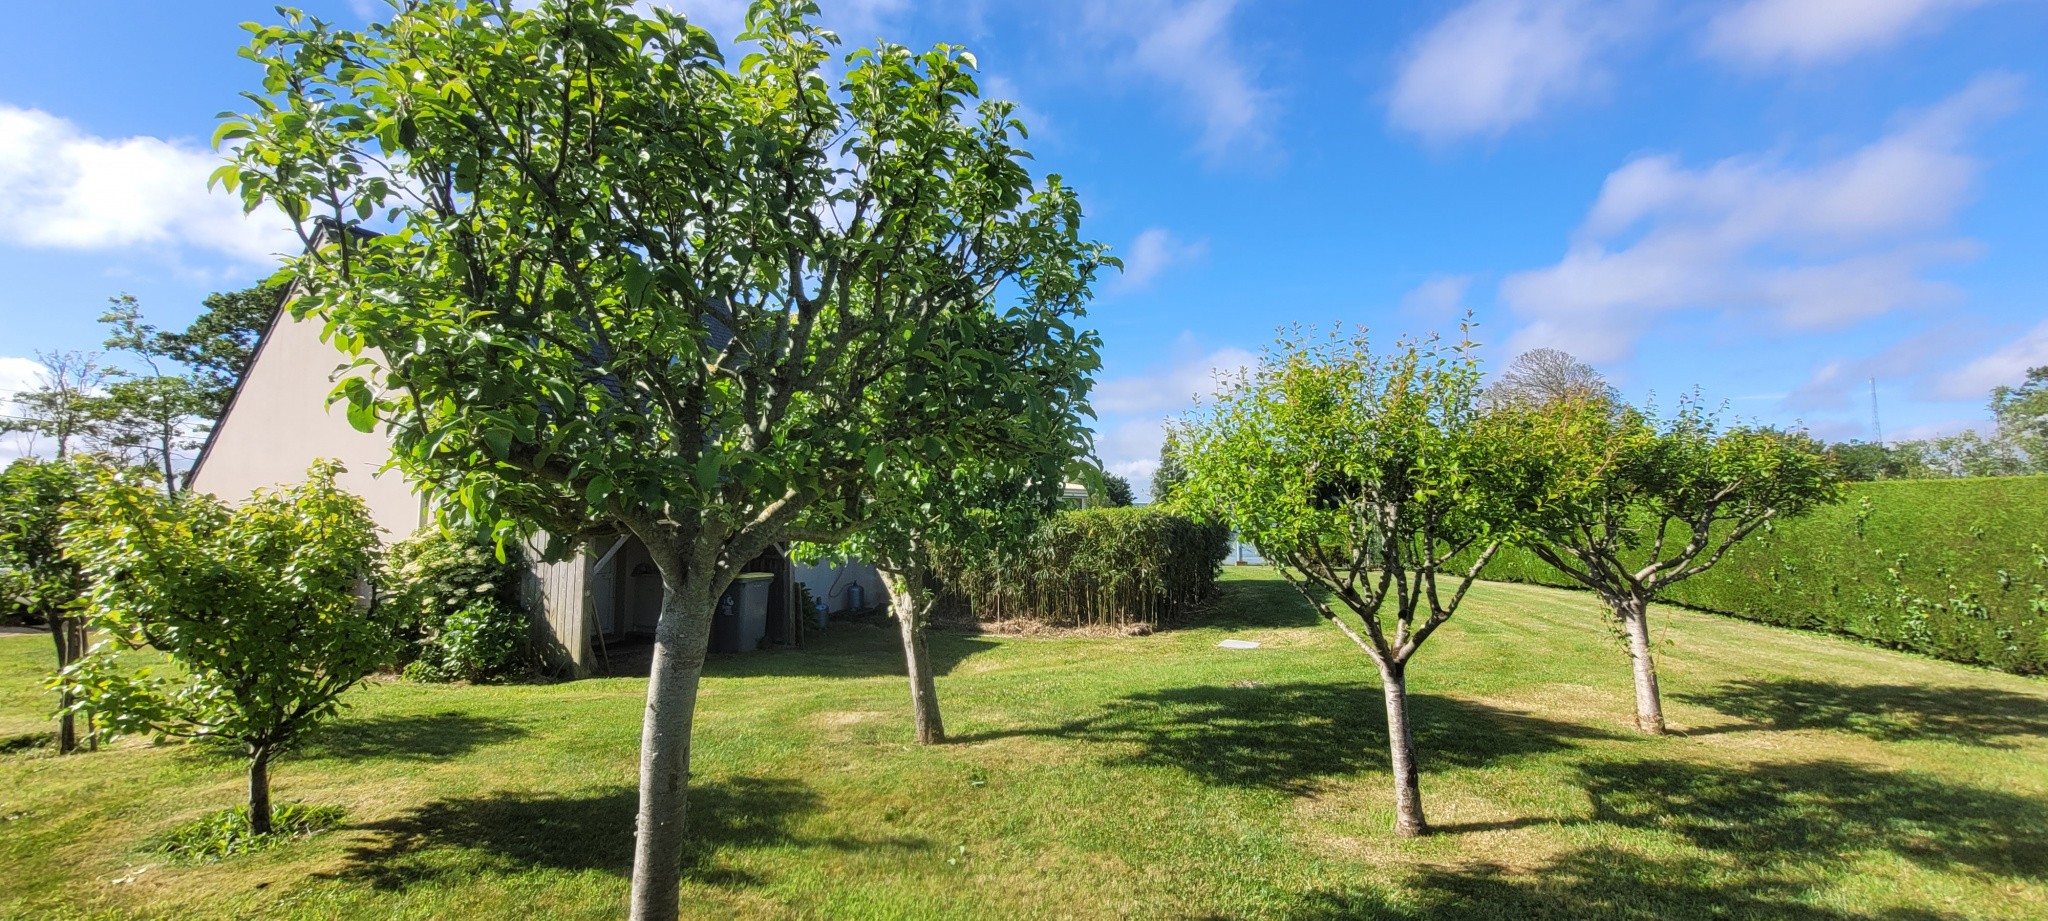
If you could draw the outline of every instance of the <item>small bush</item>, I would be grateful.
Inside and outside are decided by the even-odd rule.
[[[527,665],[531,630],[517,595],[522,560],[512,551],[500,562],[492,542],[431,529],[394,546],[387,556],[382,602],[395,609],[409,652],[401,674],[408,679],[431,682],[460,680],[485,681],[521,671]]]
[[[471,604],[447,618],[438,637],[441,654],[440,668],[454,679],[478,681],[504,676],[520,670],[525,663],[530,634],[529,622],[523,612],[489,601],[480,601]]]
[[[1182,614],[1213,593],[1222,562],[1229,554],[1229,528],[1153,508],[1132,507],[1067,511],[1048,518],[1030,537],[1024,549],[1001,558],[960,559],[940,552],[933,568],[944,588],[942,609],[954,617],[964,616],[984,622],[1027,620],[1058,627],[1155,625]]]
[[[391,608],[408,643],[416,645],[438,634],[447,618],[480,601],[489,601],[509,610],[519,608],[518,588],[523,563],[515,548],[508,548],[507,559],[499,561],[493,542],[430,528],[393,546],[386,555],[381,581],[380,603]]]
[[[145,849],[188,862],[211,862],[242,854],[264,850],[290,841],[309,837],[338,825],[345,814],[339,807],[298,804],[284,804],[273,808],[272,831],[269,835],[256,835],[251,831],[247,806],[217,811],[162,832],[145,843]]]

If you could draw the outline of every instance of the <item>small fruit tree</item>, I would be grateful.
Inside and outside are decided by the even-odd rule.
[[[1408,665],[1427,639],[1454,614],[1470,585],[1541,491],[1516,454],[1521,438],[1488,422],[1478,409],[1480,371],[1469,342],[1447,345],[1435,338],[1403,342],[1390,352],[1373,352],[1363,330],[1354,336],[1292,337],[1267,350],[1256,367],[1239,373],[1214,402],[1190,415],[1180,433],[1186,476],[1176,501],[1232,524],[1325,617],[1341,628],[1373,661],[1381,677],[1396,795],[1396,832],[1407,837],[1425,833],[1416,749],[1408,714],[1406,683]],[[1338,611],[1341,607],[1360,622],[1355,629]]]
[[[364,579],[374,572],[378,545],[375,528],[361,500],[336,486],[340,465],[324,461],[303,484],[262,492],[234,508],[208,495],[187,493],[172,498],[129,479],[105,479],[65,528],[66,553],[91,581],[86,607],[93,626],[110,637],[59,676],[61,681],[114,732],[146,732],[169,737],[215,739],[238,744],[248,756],[249,830],[260,835],[271,831],[268,765],[336,711],[340,696],[392,660],[395,633],[372,604]],[[118,649],[146,645],[165,653],[176,667],[167,675],[125,666]]]
[[[1821,444],[1801,434],[1751,426],[1725,426],[1695,399],[1684,401],[1667,420],[1593,393],[1498,409],[1529,434],[1525,448],[1541,458],[1540,466],[1555,473],[1552,499],[1528,519],[1522,542],[1540,559],[1601,595],[1625,634],[1634,674],[1637,728],[1660,735],[1665,726],[1649,628],[1648,605],[1664,591],[1713,567],[1736,544],[1772,523],[1841,499],[1839,476]]]

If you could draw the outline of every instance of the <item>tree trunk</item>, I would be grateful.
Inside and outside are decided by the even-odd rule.
[[[1400,837],[1418,837],[1427,833],[1428,829],[1423,811],[1419,783],[1419,771],[1408,713],[1404,663],[1380,667],[1385,702],[1391,765],[1395,788],[1396,817],[1395,830]]]
[[[252,833],[256,835],[269,835],[272,830],[272,813],[267,772],[267,766],[270,756],[269,752],[260,750],[251,756],[248,771],[249,823]]]
[[[60,710],[57,738],[59,754],[68,754],[76,751],[78,744],[75,719],[72,709],[75,703],[75,697],[67,683],[60,691]],[[59,672],[69,666],[77,657],[74,648],[76,633],[72,625],[73,617],[50,616],[48,620],[56,650]]]
[[[1647,620],[1647,599],[1626,597],[1617,607],[1617,613],[1627,634],[1633,670],[1636,705],[1636,721],[1638,729],[1648,734],[1661,735],[1666,731],[1656,670],[1651,648]]]
[[[926,620],[929,612],[922,569],[912,564],[899,571],[884,572],[884,581],[890,592],[892,610],[899,624],[911,694],[916,740],[922,744],[937,744],[946,741],[925,633]]]
[[[640,763],[640,790],[630,902],[631,921],[673,921],[678,917],[681,864],[686,829],[691,733],[695,704],[708,644],[716,598],[709,593],[708,578],[681,580],[664,573],[665,593],[658,623],[643,726]]]

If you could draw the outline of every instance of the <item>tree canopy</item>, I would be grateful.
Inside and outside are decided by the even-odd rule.
[[[1454,614],[1470,585],[1531,504],[1541,501],[1545,482],[1530,477],[1518,452],[1525,439],[1479,411],[1480,371],[1470,343],[1447,344],[1433,338],[1375,352],[1364,331],[1313,338],[1299,333],[1267,351],[1255,368],[1241,372],[1212,403],[1191,414],[1182,431],[1187,476],[1178,499],[1189,508],[1229,523],[1289,580],[1321,615],[1341,628],[1377,665],[1385,697],[1396,794],[1396,830],[1405,836],[1425,833],[1416,752],[1407,717],[1405,669],[1429,637]],[[1359,621],[1354,628],[1338,609]]]
[[[614,0],[546,0],[530,7],[492,0],[419,0],[362,30],[345,30],[287,9],[282,24],[254,26],[248,56],[264,68],[262,90],[216,134],[235,159],[215,175],[253,208],[271,204],[293,220],[307,248],[285,271],[300,284],[293,314],[320,318],[330,340],[358,361],[337,392],[358,427],[388,430],[400,471],[505,538],[540,529],[559,539],[627,531],[646,543],[665,586],[644,735],[633,916],[642,920],[676,915],[690,721],[713,604],[740,569],[771,543],[795,537],[837,541],[863,525],[861,509],[881,470],[1010,437],[987,429],[1034,425],[1003,356],[1070,347],[1093,334],[1074,327],[1106,251],[1080,234],[1080,200],[1058,176],[1032,177],[1013,104],[979,99],[973,55],[952,44],[919,51],[886,42],[842,57],[809,0],[762,0],[752,5],[733,60],[706,31],[673,13]],[[978,345],[991,325],[1029,346],[996,353]],[[962,415],[961,405],[1010,411]]]
[[[268,765],[312,728],[336,714],[340,696],[392,660],[395,633],[362,586],[374,575],[379,543],[363,500],[336,486],[339,464],[316,464],[303,484],[258,493],[236,508],[204,493],[169,496],[126,479],[106,478],[64,528],[65,551],[87,578],[86,603],[93,627],[111,639],[59,674],[58,682],[116,731],[227,741],[240,746],[249,759],[250,826],[258,835],[269,832]],[[165,653],[178,667],[163,674],[124,664],[119,647],[147,645]]]

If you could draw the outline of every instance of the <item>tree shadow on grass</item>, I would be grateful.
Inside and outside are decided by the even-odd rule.
[[[1879,770],[1840,761],[1820,760],[1733,768],[1666,761],[1597,764],[1582,767],[1583,783],[1593,802],[1594,822],[1674,834],[1701,850],[1729,854],[1748,866],[1800,869],[1844,862],[1863,855],[1889,853],[1933,869],[1969,871],[1992,877],[2035,880],[2048,878],[2048,806],[2024,796],[1941,781],[1927,774]]]
[[[302,758],[435,760],[459,756],[489,746],[524,738],[529,730],[513,721],[450,710],[431,714],[395,714],[364,718],[344,718],[324,727],[301,746],[295,756]]]
[[[1738,726],[1705,730],[1709,732],[1762,728],[1775,730],[1826,729],[1855,733],[1877,741],[1944,740],[1983,747],[2012,748],[2014,737],[2048,735],[2048,701],[2037,696],[1985,688],[1938,687],[1892,684],[1849,684],[1807,679],[1748,679],[1724,683],[1709,692],[1679,695],[1679,699],[1756,723],[1762,727]]]
[[[1142,693],[1110,702],[1097,714],[1044,729],[962,736],[956,741],[969,742],[1014,735],[1052,737],[1129,746],[1128,753],[1111,756],[1112,763],[1174,766],[1211,785],[1270,788],[1299,795],[1311,792],[1326,778],[1387,769],[1388,757],[1383,699],[1374,687],[1337,683],[1292,683],[1272,685],[1199,686]],[[1615,737],[1601,730],[1442,696],[1410,695],[1410,711],[1422,768],[1475,766],[1574,747],[1574,741]]]
[[[1993,880],[2039,881],[2048,875],[2048,807],[2017,795],[1942,782],[1925,774],[1885,771],[1831,760],[1728,768],[1671,761],[1582,765],[1579,781],[1592,798],[1593,814],[1581,827],[1607,826],[1660,837],[1668,842],[1650,854],[1606,844],[1573,850],[1533,868],[1426,867],[1404,878],[1398,890],[1374,888],[1311,891],[1292,917],[1312,921],[1343,919],[1620,919],[1634,921],[1706,919],[1920,921],[1951,917],[1926,907],[1903,905],[1844,912],[1815,906],[1837,873],[1863,872],[1848,866],[1860,859],[1892,855],[1937,871],[1959,872]]]
[[[1406,892],[1326,890],[1309,893],[1288,917],[1296,921],[1650,921],[1937,921],[1951,916],[1911,906],[1888,907],[1867,913],[1824,909],[1806,901],[1812,887],[1794,880],[1743,874],[1732,880],[1726,868],[1692,856],[1660,860],[1616,848],[1596,847],[1575,851],[1533,870],[1513,870],[1491,865],[1463,868],[1429,868],[1404,879]]]
[[[846,678],[901,677],[906,674],[900,634],[894,620],[877,623],[835,622],[823,636],[813,636],[802,649],[772,649],[751,653],[710,656],[704,673],[709,677],[842,677]],[[935,675],[946,676],[965,659],[999,645],[991,638],[939,630],[927,630],[927,647]]]
[[[550,796],[508,793],[435,801],[388,820],[357,826],[374,837],[350,850],[341,879],[363,879],[379,890],[398,890],[446,876],[489,873],[512,875],[537,869],[628,875],[632,867],[637,791],[621,787],[578,795]],[[925,850],[932,845],[918,838],[858,839],[800,834],[792,828],[794,820],[821,808],[821,798],[807,785],[787,779],[737,778],[693,785],[689,791],[689,826],[684,864],[689,878],[715,886],[753,886],[763,882],[744,871],[713,865],[717,851],[789,845],[850,850],[886,848]]]

